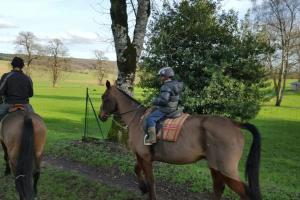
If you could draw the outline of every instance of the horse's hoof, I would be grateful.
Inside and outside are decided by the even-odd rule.
[[[145,194],[149,192],[149,187],[147,183],[146,182],[142,182],[144,183],[139,184],[139,189],[141,190],[142,194]]]

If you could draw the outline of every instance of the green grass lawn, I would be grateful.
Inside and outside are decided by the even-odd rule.
[[[43,72],[36,72],[33,77],[35,94],[31,101],[36,111],[44,118],[48,128],[48,132],[46,148],[46,153],[61,157],[65,157],[95,166],[109,167],[114,166],[119,166],[122,172],[126,172],[133,173],[134,159],[133,155],[127,152],[117,153],[112,151],[108,146],[87,144],[79,145],[71,141],[82,139],[84,127],[85,98],[86,86],[95,91],[93,93],[97,112],[99,107],[100,94],[104,91],[104,87],[97,86],[93,81],[95,78],[92,74],[72,73],[67,73],[57,87],[52,89],[49,76]],[[258,127],[262,135],[261,182],[261,186],[264,199],[300,199],[300,123],[300,93],[295,93],[291,91],[287,91],[283,100],[281,107],[275,107],[273,99],[263,105],[259,114],[252,122]],[[209,171],[204,160],[194,164],[178,166],[160,163],[156,163],[155,172],[157,179],[164,179],[170,182],[180,184],[185,184],[191,191],[202,192],[212,192],[212,183]],[[67,177],[78,176],[73,174],[52,169],[45,169],[41,178],[41,188],[45,187],[42,182],[50,186],[49,192],[45,189],[41,189],[41,194],[51,197],[55,197],[55,179],[60,173]],[[3,191],[2,186],[8,184],[5,188],[9,190],[8,196],[13,195],[13,189],[12,180],[0,179],[0,200]],[[250,134],[247,134],[247,142],[240,168],[241,175],[243,178],[245,160],[251,140]],[[226,188],[226,196],[233,199],[238,198]],[[102,124],[106,133],[110,125],[110,121]],[[81,177],[75,178],[84,185],[89,183]],[[67,194],[69,190],[67,186],[69,182],[61,183]],[[115,190],[103,186],[99,186],[99,191],[106,190]],[[99,134],[98,130],[91,127],[90,133]],[[68,199],[61,196],[64,192],[60,191],[57,199]],[[90,195],[98,195],[97,191],[93,188]],[[107,199],[120,199],[122,198],[112,196]],[[73,197],[72,199],[82,199]],[[0,160],[0,166],[3,161]]]
[[[95,181],[92,181],[73,172],[68,172],[49,167],[42,169],[41,177],[39,182],[38,189],[38,195],[40,200],[65,200],[84,199],[91,200],[98,199],[109,200],[140,199],[139,195],[132,193],[128,193],[128,191],[117,188],[109,187],[105,185],[99,183]],[[0,177],[0,200],[14,200],[18,199],[18,195],[15,191],[14,180],[12,176]],[[2,158],[0,161],[0,167],[1,175],[4,170]]]

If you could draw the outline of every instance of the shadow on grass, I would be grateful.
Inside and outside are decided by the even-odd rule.
[[[45,118],[44,120],[46,124],[48,131],[52,131],[58,133],[69,133],[73,134],[77,132],[79,129],[82,133],[83,128],[83,124],[82,121],[84,121],[83,117],[81,121],[76,121],[67,119],[49,118]]]
[[[68,96],[52,95],[35,95],[34,98],[50,99],[59,100],[74,101],[83,101],[83,102],[85,101],[85,97],[83,96],[84,97]]]
[[[85,126],[84,122],[84,118],[81,118],[81,121],[77,121],[65,119],[50,118],[46,118],[45,121],[48,131],[51,135],[49,138],[51,140],[59,140],[63,138],[77,139],[81,139],[84,135],[84,130]],[[100,122],[100,129],[95,119],[93,118],[88,118],[87,129],[87,136],[89,136],[105,138],[108,132],[111,125],[109,122],[103,123]]]
[[[78,116],[78,122],[81,119],[81,121],[85,121],[83,120],[82,119],[84,118],[85,114],[85,109],[83,104],[82,106],[81,106],[76,109],[75,109],[72,107],[71,109],[66,107],[66,108],[61,109],[57,109],[54,111],[58,113],[58,117],[59,116],[61,112],[62,113],[67,114],[74,115]],[[92,110],[90,108],[90,115],[92,114],[94,115]],[[96,115],[98,111],[99,110],[96,110]],[[82,103],[84,104],[84,102]]]

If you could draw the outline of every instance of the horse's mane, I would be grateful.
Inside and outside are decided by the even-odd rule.
[[[144,107],[146,107],[142,105],[142,103],[135,99],[131,96],[121,89],[117,87],[115,88],[119,90],[117,91],[119,91],[127,97],[139,105]]]

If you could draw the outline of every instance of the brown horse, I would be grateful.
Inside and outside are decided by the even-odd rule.
[[[107,120],[110,114],[115,114],[120,115],[122,120],[127,124],[129,131],[129,137],[128,141],[130,147],[136,155],[137,161],[135,168],[135,172],[137,176],[140,189],[144,192],[149,192],[149,197],[151,200],[156,199],[156,194],[154,182],[153,168],[152,161],[158,161],[176,164],[183,164],[195,162],[201,159],[206,159],[210,168],[211,174],[213,179],[214,199],[220,199],[226,185],[239,195],[241,199],[252,199],[257,200],[261,199],[259,184],[260,139],[260,135],[255,126],[248,123],[241,123],[235,122],[227,118],[221,117],[202,115],[193,115],[187,118],[183,125],[181,132],[176,142],[169,142],[159,141],[154,145],[150,147],[143,144],[144,135],[142,117],[147,109],[134,99],[107,81],[106,86],[107,88],[102,97],[102,104],[100,109],[99,118],[103,121]],[[253,136],[253,140],[246,164],[246,174],[249,184],[248,186],[240,180],[238,169],[238,164],[242,154],[244,143],[244,136],[239,129],[244,128],[251,132]]]
[[[0,139],[4,152],[4,158],[6,163],[5,176],[12,172],[15,177],[15,183],[16,189],[19,194],[21,200],[32,200],[37,194],[37,184],[40,174],[40,168],[41,160],[46,138],[46,127],[41,117],[33,113],[28,113],[22,110],[17,110],[17,111],[10,113],[2,120],[0,130]]]

